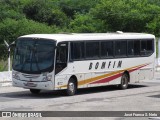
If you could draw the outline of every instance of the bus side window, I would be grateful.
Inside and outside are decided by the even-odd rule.
[[[154,40],[147,40],[147,54],[150,55],[154,52]]]
[[[128,41],[128,56],[134,56],[134,42],[135,41],[132,40]]]
[[[153,49],[153,41],[151,40],[142,40],[141,43],[141,55],[143,56],[147,56],[152,54],[154,50]]]
[[[99,41],[95,41],[91,42],[92,41],[87,41],[85,47],[86,51],[85,52],[86,57],[85,55],[86,59],[96,59],[100,57],[100,51],[99,53],[100,49]]]
[[[118,57],[126,57],[127,55],[127,41],[123,41],[125,40],[121,41],[115,41],[115,56]]]
[[[56,59],[55,74],[59,73],[61,71],[66,67],[67,67],[68,55],[68,43],[61,43],[59,44],[58,44],[57,48]]]
[[[147,43],[145,40],[142,40],[141,43],[141,51],[140,52],[142,56],[145,55],[146,55],[146,51]]]
[[[134,56],[140,56],[140,40],[134,40]]]
[[[101,58],[113,58],[113,51],[114,53],[113,48],[113,41],[101,41]]]
[[[71,60],[83,60],[84,58],[84,42],[71,42],[71,52],[70,50],[71,54],[71,58],[70,56]]]

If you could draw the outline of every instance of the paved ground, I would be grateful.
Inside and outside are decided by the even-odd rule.
[[[116,86],[111,86],[83,89],[79,90],[77,95],[69,97],[64,94],[64,91],[44,91],[38,95],[32,95],[28,90],[20,88],[10,87],[1,87],[0,90],[0,111],[160,111],[160,73],[156,72],[155,79],[151,81],[146,81],[142,83],[134,84],[130,85],[128,90],[118,90]],[[119,117],[113,117],[109,118],[99,117],[95,118],[93,119],[110,120],[114,119],[119,120],[148,120],[149,118],[149,117],[134,118],[124,117],[125,118]],[[82,118],[75,117],[77,118],[70,118],[56,117],[58,118],[53,118],[59,120],[64,119],[68,120],[71,119],[76,120],[74,119],[81,120]],[[83,119],[91,120],[94,118],[90,117],[83,117]],[[150,120],[154,119],[151,116]],[[159,120],[160,120],[160,118],[155,118]],[[46,118],[40,118],[42,119],[46,119]],[[47,119],[51,119],[52,118],[48,118]]]

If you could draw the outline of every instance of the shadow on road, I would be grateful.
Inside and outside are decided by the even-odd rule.
[[[159,98],[160,98],[160,94],[155,95],[149,96],[147,97]]]
[[[25,91],[12,92],[6,93],[1,93],[0,96],[1,97],[13,98],[24,99],[45,99],[52,98],[67,97],[66,94],[65,90],[55,91],[42,91],[38,94],[37,95],[31,94],[29,90],[27,90]],[[119,90],[117,86],[104,86],[100,87],[96,87],[90,88],[79,89],[77,93],[77,95],[89,94],[98,93],[104,92],[117,91]],[[147,85],[131,84],[133,85],[129,85],[128,88],[129,89],[134,89],[138,88],[147,87]]]

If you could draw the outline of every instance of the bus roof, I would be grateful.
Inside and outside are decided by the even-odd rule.
[[[48,39],[56,40],[57,42],[66,41],[71,41],[88,40],[110,40],[114,39],[119,40],[126,39],[130,40],[128,39],[155,39],[155,36],[151,34],[139,33],[123,33],[119,32],[115,33],[74,33],[58,34],[37,34],[25,35],[18,38],[34,38],[41,39],[39,38]]]

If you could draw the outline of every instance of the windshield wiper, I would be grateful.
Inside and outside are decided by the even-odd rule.
[[[27,49],[25,52],[24,59],[24,61],[21,68],[21,71],[23,71],[23,69],[27,62],[29,63],[30,60],[31,62],[31,57],[28,61],[27,56]],[[31,50],[28,45],[27,47],[26,45],[26,50],[27,48],[28,46],[29,49],[29,51],[31,51],[30,54],[30,56],[32,51]]]
[[[33,52],[33,55],[31,61],[31,67],[30,65],[31,69],[32,72],[32,70],[33,58],[34,56],[35,60],[35,61],[38,71],[41,71],[39,67],[38,60],[36,53],[37,49],[36,51],[36,47],[32,52]]]

